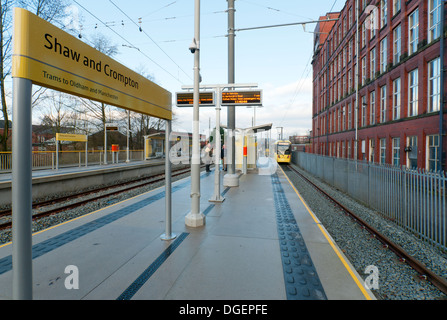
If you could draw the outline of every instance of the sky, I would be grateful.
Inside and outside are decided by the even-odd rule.
[[[172,130],[192,132],[193,109],[189,107],[175,107],[175,93],[184,91],[181,86],[193,85],[194,56],[188,49],[194,36],[194,0],[70,0],[71,26],[77,28],[86,42],[98,32],[104,35],[118,47],[118,54],[113,58],[136,72],[150,74],[154,82],[172,93],[175,118]],[[278,127],[283,127],[284,137],[291,135],[306,135],[311,129],[312,107],[312,73],[313,31],[316,26],[312,23],[305,26],[298,25],[236,32],[235,43],[235,83],[256,83],[263,94],[263,106],[256,109],[256,125],[272,123],[275,135]],[[301,22],[316,20],[330,11],[340,11],[346,2],[342,0],[318,0],[314,1],[294,0],[235,0],[235,29]],[[226,36],[228,27],[227,0],[200,0],[200,71],[202,78],[201,84],[228,84],[228,40]],[[200,133],[208,135],[209,129],[215,126],[216,110],[211,107],[201,107],[200,112]],[[236,128],[250,128],[254,122],[254,108],[236,107]],[[221,108],[221,124],[227,124],[227,108]]]

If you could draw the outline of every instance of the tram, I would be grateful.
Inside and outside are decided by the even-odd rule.
[[[288,140],[280,140],[275,142],[275,157],[277,162],[280,163],[290,163],[291,161],[291,142]]]

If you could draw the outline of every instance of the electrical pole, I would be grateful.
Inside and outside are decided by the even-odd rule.
[[[235,172],[235,130],[236,126],[235,122],[235,106],[227,106],[227,127],[229,131],[229,135],[227,141],[229,143],[226,147],[232,159],[227,159],[227,173],[224,177],[223,182],[224,186],[231,187],[235,187],[239,186],[239,176]],[[235,84],[235,27],[234,29],[235,21],[235,13],[234,0],[228,0],[228,84]]]

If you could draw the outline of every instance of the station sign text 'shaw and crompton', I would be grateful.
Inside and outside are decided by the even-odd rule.
[[[19,8],[14,8],[14,43],[12,76],[29,79],[36,84],[79,96],[163,119],[172,120],[171,93],[154,83],[117,62],[104,54],[26,10]]]

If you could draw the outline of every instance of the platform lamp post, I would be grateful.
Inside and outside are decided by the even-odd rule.
[[[199,100],[200,96],[199,92],[200,78],[200,0],[195,0],[195,9],[194,38],[192,43],[188,49],[194,54],[194,81],[193,104],[193,126],[192,147],[191,170],[191,211],[185,216],[185,225],[191,227],[199,227],[205,225],[205,215],[200,212],[200,152],[199,129]]]

